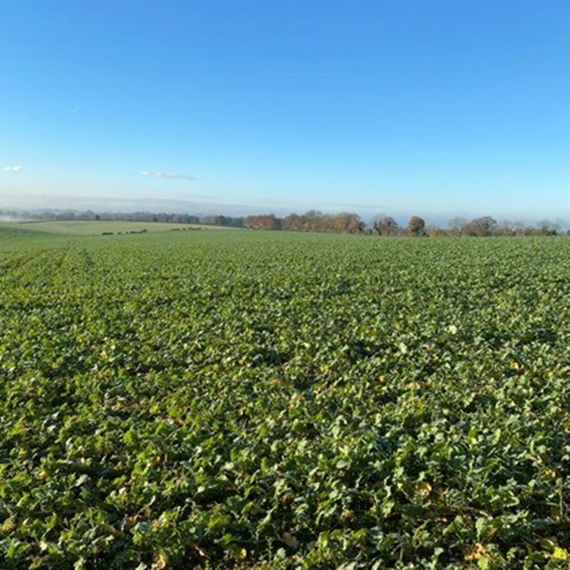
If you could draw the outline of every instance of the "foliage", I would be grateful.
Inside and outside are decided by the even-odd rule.
[[[127,236],[46,236],[33,240],[0,229],[0,565],[5,570],[38,568],[91,569],[235,568],[242,569],[567,568],[570,531],[570,351],[570,240],[539,238],[516,240],[414,240],[275,232],[172,232]]]
[[[418,216],[412,216],[408,223],[408,234],[415,237],[421,237],[426,235],[425,229],[426,225],[424,219]]]

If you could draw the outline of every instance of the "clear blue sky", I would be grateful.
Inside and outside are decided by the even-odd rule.
[[[4,0],[0,6],[0,208],[17,198],[39,203],[42,195],[58,197],[82,196],[145,200],[173,199],[226,208],[232,203],[265,210],[351,210],[367,214],[492,215],[498,218],[570,218],[570,2],[566,0],[209,0],[44,0]]]

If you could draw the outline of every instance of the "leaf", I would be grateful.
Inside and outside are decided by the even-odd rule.
[[[567,550],[564,549],[558,546],[556,546],[553,551],[551,555],[551,559],[553,560],[562,561],[566,561],[570,559],[570,555]]]
[[[289,547],[295,549],[298,547],[298,540],[288,532],[284,532],[282,536],[282,541]]]
[[[75,485],[75,487],[80,487],[90,479],[89,475],[85,474],[83,474],[76,480]]]

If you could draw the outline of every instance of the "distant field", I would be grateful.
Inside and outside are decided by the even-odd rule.
[[[105,221],[49,221],[45,222],[39,221],[15,223],[17,227],[24,228],[31,231],[36,231],[59,234],[88,235],[97,235],[105,232],[122,233],[145,230],[149,232],[157,232],[175,230],[212,229],[219,229],[215,226],[206,226],[195,224],[186,224],[151,222]],[[14,225],[12,224],[0,223],[0,227],[4,227]]]
[[[221,230],[170,232],[171,225],[95,223],[77,226],[51,223],[0,226],[0,569],[279,569],[469,569],[568,568],[570,519],[570,238],[474,239],[416,239]],[[101,232],[145,228],[150,234],[100,236]]]

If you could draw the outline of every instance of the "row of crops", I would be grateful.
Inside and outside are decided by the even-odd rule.
[[[0,229],[0,569],[58,568],[78,570],[196,568],[275,569],[568,568],[570,560],[570,238],[420,240],[255,232],[192,232],[113,237],[41,237]]]

